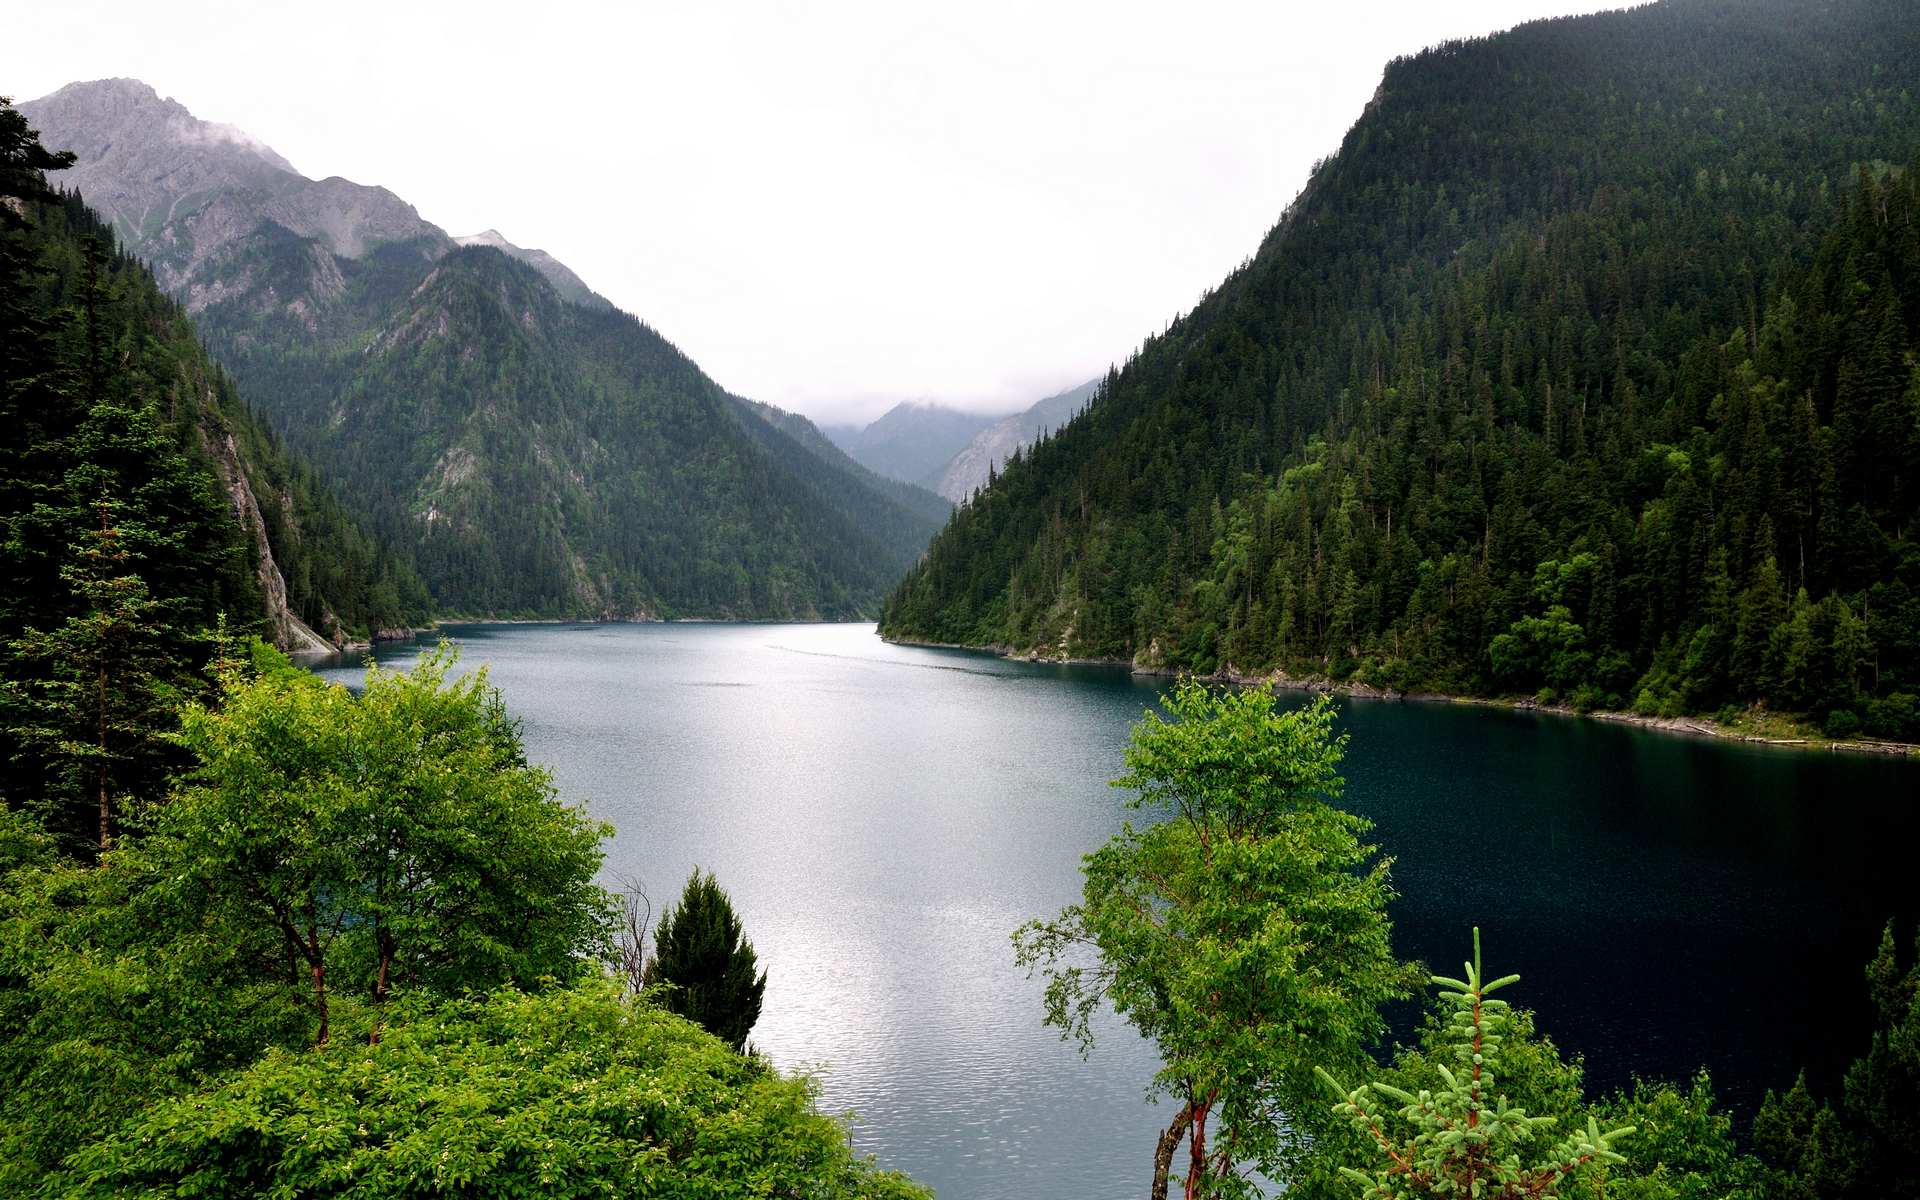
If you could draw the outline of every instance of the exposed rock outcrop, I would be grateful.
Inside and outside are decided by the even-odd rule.
[[[295,653],[332,652],[348,644],[337,619],[330,621],[333,638],[322,637],[299,618],[288,606],[285,579],[274,558],[264,517],[231,434],[201,426],[198,430],[202,445],[208,452],[244,537],[249,539],[253,549],[257,581],[262,595],[268,627],[268,639],[279,649]]]
[[[1008,417],[979,434],[953,458],[937,479],[933,491],[957,503],[965,503],[1015,451],[1032,446],[1040,437],[1063,426],[1092,400],[1103,380],[1095,379],[1077,387],[1040,401],[1024,412]]]

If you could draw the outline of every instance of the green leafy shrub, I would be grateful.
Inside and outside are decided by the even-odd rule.
[[[405,996],[378,1044],[339,1041],[318,1051],[270,1053],[242,1072],[206,1088],[163,1102],[117,1134],[77,1155],[71,1196],[168,1197],[328,1196],[361,1200],[442,1197],[642,1198],[867,1197],[907,1200],[931,1193],[852,1155],[842,1124],[815,1112],[816,1086],[807,1078],[784,1078],[685,1021],[644,1004],[628,1005],[612,981],[531,995],[508,988],[454,1000]]]

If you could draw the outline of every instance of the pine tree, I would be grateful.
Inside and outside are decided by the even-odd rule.
[[[182,700],[182,678],[167,650],[163,605],[150,596],[145,582],[133,572],[120,530],[114,525],[115,503],[100,502],[98,527],[74,548],[73,563],[61,573],[82,607],[57,628],[44,632],[30,628],[12,647],[23,659],[43,665],[39,678],[7,683],[7,693],[24,711],[25,720],[14,727],[27,748],[55,767],[69,796],[90,800],[97,812],[99,850],[111,849],[117,817],[137,783],[149,782],[170,749],[165,737],[176,723],[175,711]]]
[[[1474,959],[1466,965],[1466,980],[1434,976],[1452,1010],[1447,1025],[1457,1066],[1438,1066],[1446,1087],[1414,1094],[1381,1081],[1349,1091],[1322,1068],[1316,1073],[1342,1100],[1333,1109],[1370,1140],[1387,1163],[1370,1174],[1347,1166],[1340,1170],[1371,1200],[1401,1200],[1409,1194],[1503,1200],[1557,1195],[1564,1180],[1589,1164],[1621,1164],[1627,1160],[1610,1145],[1635,1131],[1631,1124],[1602,1133],[1595,1117],[1550,1148],[1535,1148],[1555,1118],[1529,1115],[1494,1090],[1502,1070],[1501,1053],[1514,1020],[1506,1002],[1488,998],[1491,992],[1518,981],[1518,975],[1484,981],[1478,928],[1474,930]],[[1393,1123],[1411,1127],[1411,1137],[1389,1132]],[[1399,1103],[1397,1111],[1380,1097]]]
[[[1783,1170],[1781,1192],[1793,1200],[1849,1200],[1853,1197],[1886,1197],[1909,1200],[1920,1195],[1920,997],[1920,957],[1901,972],[1891,924],[1865,974],[1879,1020],[1867,1053],[1846,1072],[1842,1110],[1812,1098],[1803,1072],[1792,1089],[1780,1096],[1769,1090],[1753,1125],[1754,1144]]]
[[[744,1049],[747,1036],[760,1015],[766,977],[764,970],[756,976],[756,958],[751,942],[742,939],[742,927],[728,897],[711,874],[694,869],[678,903],[663,913],[656,934],[656,955],[646,964],[644,982],[666,1008],[699,1024],[737,1050]]]

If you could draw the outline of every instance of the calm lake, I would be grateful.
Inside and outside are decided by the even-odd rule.
[[[553,768],[560,791],[616,826],[606,871],[642,881],[657,906],[674,897],[696,863],[727,887],[770,978],[755,1042],[785,1068],[817,1068],[829,1110],[858,1110],[856,1146],[936,1187],[943,1199],[1136,1197],[1146,1190],[1156,1129],[1172,1116],[1143,1100],[1155,1060],[1144,1042],[1112,1023],[1088,1060],[1040,1025],[1039,987],[1013,967],[1009,932],[1076,899],[1079,859],[1119,828],[1127,795],[1111,787],[1130,726],[1168,683],[1113,668],[1018,664],[975,653],[887,646],[865,625],[672,625],[450,626],[468,667],[485,664],[524,728],[529,757]],[[1432,702],[1348,700],[1340,714],[1350,739],[1346,806],[1376,822],[1374,838],[1395,861],[1397,950],[1454,974],[1480,924],[1491,971],[1524,976],[1505,996],[1535,1010],[1560,1047],[1586,1056],[1590,1089],[1708,1069],[1743,1132],[1765,1088],[1790,1086],[1798,1069],[1836,1099],[1840,1072],[1864,1047],[1870,1020],[1862,969],[1890,917],[1908,946],[1920,907],[1914,884],[1920,762],[1711,742],[1586,721]],[[381,666],[405,666],[419,646],[381,647]],[[326,663],[323,675],[356,683],[358,664]]]

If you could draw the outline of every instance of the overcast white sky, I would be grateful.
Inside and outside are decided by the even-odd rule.
[[[1448,38],[1480,35],[1538,17],[1619,7],[1621,0],[1388,0],[1138,3],[809,3],[388,3],[360,5],[94,0],[84,5],[15,5],[0,53],[0,94],[33,99],[76,79],[137,76],[209,120],[233,123],[265,140],[306,174],[387,186],[454,235],[495,227],[517,244],[548,249],[604,294],[662,331],[727,388],[832,422],[869,420],[902,399],[930,399],[977,411],[1010,411],[1105,371],[1251,253],[1320,158],[1334,151],[1392,58]]]

